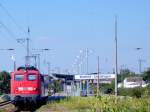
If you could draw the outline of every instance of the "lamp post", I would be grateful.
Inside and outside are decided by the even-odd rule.
[[[14,64],[14,72],[16,69],[16,62],[14,56],[12,56],[11,59],[13,60]],[[16,49],[10,48],[6,49],[0,49],[2,51],[14,51]]]
[[[81,73],[83,74],[87,74],[88,76],[89,72],[89,56],[92,52],[93,54],[93,50],[87,48],[85,49],[81,49],[80,52],[79,56],[77,56],[77,60],[79,65],[80,63]]]
[[[39,52],[40,52],[52,50],[52,49],[47,48],[43,48],[41,49],[31,49]]]
[[[34,58],[35,62],[34,61],[35,65],[34,63],[35,67],[37,67],[40,71],[40,54],[32,54],[32,56],[30,57]],[[37,63],[37,61],[38,61],[38,62]]]
[[[100,74],[99,67],[99,57],[98,55],[97,62],[97,97],[98,97],[100,93],[99,86],[99,79],[100,81],[99,74]]]
[[[35,62],[35,66],[38,66],[39,71],[40,69],[40,53],[35,53],[37,54],[32,54],[33,59],[34,57]],[[40,52],[52,50],[52,49],[47,48],[43,48],[41,49],[32,49],[32,50]],[[37,63],[38,60],[38,65]]]
[[[15,49],[10,48],[8,49],[0,49],[0,50],[9,51],[13,51]]]
[[[116,97],[118,93],[117,82],[118,68],[118,46],[117,33],[117,16],[115,16],[115,95]]]
[[[139,74],[143,73],[142,72],[142,63],[144,60],[143,61],[139,55],[138,63],[139,67]],[[142,48],[138,47],[135,49],[138,51],[142,50]]]
[[[51,73],[51,63],[49,62],[47,62],[48,68],[48,74],[50,77]]]
[[[29,45],[30,38],[29,40],[30,32],[29,27],[28,29],[28,37],[26,38],[18,38],[17,41],[18,43],[22,43],[26,42],[26,51],[27,53],[25,57],[25,66],[29,66],[30,64],[30,56],[31,58],[30,53],[30,45],[29,47],[30,43]]]
[[[89,56],[88,58],[89,54],[89,49],[87,47],[86,52],[86,63],[87,67],[86,65],[87,71],[87,76],[89,73],[88,74],[89,63]]]
[[[11,59],[13,60],[14,68],[14,72],[16,69],[16,61],[13,55],[12,55]]]

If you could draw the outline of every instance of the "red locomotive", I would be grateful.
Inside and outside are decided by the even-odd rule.
[[[48,97],[48,87],[49,79],[47,77],[49,76],[41,75],[39,71],[39,70],[34,67],[19,67],[17,70],[11,73],[11,97],[14,102],[15,105],[19,105],[20,103],[29,104],[29,103],[36,104],[42,102]]]

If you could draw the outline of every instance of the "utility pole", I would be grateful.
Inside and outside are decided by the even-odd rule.
[[[142,62],[145,62],[145,60],[140,59],[138,60],[139,64],[139,73],[142,74]]]
[[[51,63],[49,62],[47,62],[48,68],[48,74],[50,77],[51,73],[51,69],[50,71],[51,67]]]
[[[139,74],[143,73],[142,72],[142,62],[146,61],[144,60],[142,60],[140,55],[138,60],[139,68]],[[139,47],[135,49],[137,50],[138,51],[142,50],[143,49]]]
[[[33,54],[33,56],[35,59],[35,64],[38,68],[40,71],[40,53],[35,53],[37,54]],[[41,49],[31,49],[38,52],[48,51],[53,49],[43,48]]]
[[[14,56],[13,58],[13,54],[11,58],[13,60],[14,68],[14,72],[16,69],[16,62]],[[8,49],[0,49],[1,52],[1,50],[4,51],[14,51],[15,49],[10,48]]]
[[[40,71],[40,54],[34,54],[37,56],[38,62],[38,68]]]
[[[13,55],[12,55],[11,59],[13,60],[14,67],[14,71],[16,71],[16,61]]]
[[[117,86],[117,82],[118,68],[118,46],[117,33],[117,16],[115,16],[115,96],[117,96],[118,91]]]
[[[26,51],[27,53],[25,57],[25,66],[29,66],[30,64],[30,53],[29,42],[30,38],[29,40],[30,34],[30,30],[28,26],[28,37],[26,38],[21,38],[17,39],[17,42],[20,43],[24,43],[26,41],[27,42],[26,47]]]
[[[140,75],[142,70],[141,69],[142,61],[144,60],[140,59],[138,60],[139,62],[139,71]]]
[[[34,65],[37,69],[37,55],[33,54],[31,54],[33,55],[29,57],[34,58]]]
[[[29,42],[30,30],[28,26],[28,37],[26,38],[27,44],[27,51],[26,62],[26,66],[29,66],[30,62],[29,55]]]
[[[35,64],[36,69],[37,67],[37,56],[34,56]]]
[[[27,44],[27,49],[26,62],[26,66],[29,66],[29,38],[26,38]]]
[[[87,58],[86,56],[87,60],[86,59],[87,62],[87,76],[88,74],[88,66],[89,62],[88,59],[89,53],[89,49],[87,47],[86,52]]]
[[[100,92],[99,87],[99,57],[98,55],[97,62],[97,97],[98,97]]]

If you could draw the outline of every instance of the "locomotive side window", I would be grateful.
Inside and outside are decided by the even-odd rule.
[[[28,76],[28,80],[33,81],[31,80],[36,80],[36,75],[34,74],[29,74]]]
[[[18,74],[15,75],[15,80],[18,81],[22,81],[24,79],[24,75]]]

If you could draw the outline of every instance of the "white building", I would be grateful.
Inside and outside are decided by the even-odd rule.
[[[142,77],[128,77],[124,79],[123,84],[124,89],[125,88],[130,88],[141,87],[145,87],[148,85],[143,81]]]
[[[75,92],[76,96],[81,96],[79,95],[84,96],[89,95],[90,97],[90,95],[94,94],[94,92],[92,88],[93,88],[93,85],[96,85],[98,81],[97,82],[98,77],[98,74],[91,74],[89,75],[75,75],[74,80],[75,80],[76,88]],[[99,74],[99,83],[108,83],[108,84],[112,82],[115,78],[115,74]]]

